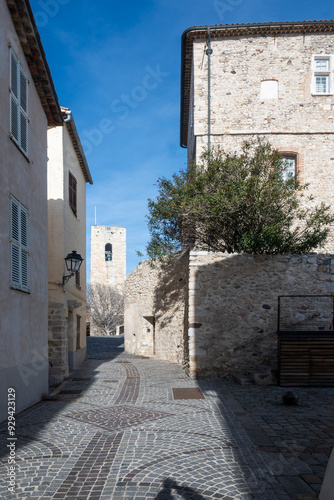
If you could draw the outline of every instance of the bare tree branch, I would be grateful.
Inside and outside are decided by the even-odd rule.
[[[103,284],[94,284],[87,288],[90,296],[89,309],[91,321],[91,327],[95,327],[101,335],[114,335],[116,332],[116,327],[123,324],[124,319],[124,299],[122,294],[114,288]]]

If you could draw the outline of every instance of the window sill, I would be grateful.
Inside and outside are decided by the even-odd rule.
[[[10,284],[10,288],[14,290],[28,294],[32,294],[31,293],[30,289],[24,289],[19,286],[14,284]]]

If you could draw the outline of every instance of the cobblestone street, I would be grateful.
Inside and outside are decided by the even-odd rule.
[[[93,338],[88,338],[88,359],[48,398],[17,415],[16,434],[16,486],[14,495],[8,491],[7,421],[0,426],[1,454],[0,499],[93,499],[163,500],[182,499],[205,500],[209,499],[260,500],[290,499],[305,500],[317,498],[329,456],[334,444],[334,389],[296,389],[301,401],[296,407],[285,407],[280,400],[286,388],[274,387],[240,386],[231,380],[207,379],[197,381],[189,379],[179,365],[123,353],[123,338]]]

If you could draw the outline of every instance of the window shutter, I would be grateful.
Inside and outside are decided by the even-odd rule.
[[[11,197],[11,243],[10,241],[11,248],[11,284],[20,289],[28,291],[29,279],[29,262],[28,239],[28,211],[20,202],[13,197]]]
[[[13,198],[11,198],[11,238],[17,243],[19,243],[20,238],[20,234],[19,223],[20,223],[19,218],[19,203]]]
[[[10,129],[11,135],[22,151],[28,156],[28,122],[29,124],[28,115],[28,79],[21,66],[14,52],[11,49],[10,54],[10,91],[11,89],[10,98]]]
[[[18,87],[18,61],[13,51],[11,49],[10,54],[10,86],[11,90],[14,94],[17,99],[19,98]]]
[[[18,246],[13,242],[11,242],[11,283],[15,285],[20,285],[20,250]]]
[[[28,214],[25,208],[21,207],[21,242],[22,246],[26,249],[28,248]]]
[[[22,249],[21,250],[21,280],[22,288],[27,289],[28,289],[28,252]]]
[[[28,109],[28,80],[25,74],[21,68],[20,69],[20,104],[22,108],[22,109],[27,115]]]
[[[27,154],[28,154],[28,119],[26,115],[21,111],[20,116],[20,144],[23,151]]]
[[[20,104],[21,108],[20,113],[20,132],[21,138],[20,143],[23,150],[27,155],[28,153],[28,94],[28,80],[25,74],[20,67]]]
[[[11,126],[10,131],[17,143],[19,143],[19,106],[14,96],[12,95],[11,94],[10,105],[10,122]]]

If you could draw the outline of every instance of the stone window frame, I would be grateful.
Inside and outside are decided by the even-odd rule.
[[[304,172],[304,154],[299,150],[301,149],[291,146],[287,147],[282,147],[276,148],[279,153],[282,157],[293,158],[295,158],[296,164],[296,180],[302,185],[306,184],[305,183]]]
[[[312,54],[312,71],[311,94],[313,95],[322,96],[333,95],[334,87],[333,76],[334,62],[334,58],[333,54]],[[326,92],[318,92],[316,89],[316,77],[326,77],[328,80],[328,84]],[[316,68],[316,60],[328,60],[328,66],[327,70],[320,70]]]

